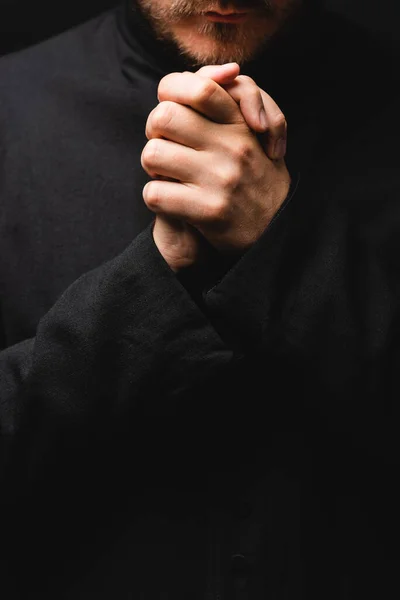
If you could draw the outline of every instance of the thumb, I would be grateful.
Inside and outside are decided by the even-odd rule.
[[[220,85],[227,84],[233,82],[240,73],[240,67],[237,63],[233,62],[234,63],[227,63],[223,65],[209,65],[201,67],[196,73],[201,76],[206,77],[211,79]]]

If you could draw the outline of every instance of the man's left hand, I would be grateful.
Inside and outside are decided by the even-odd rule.
[[[228,92],[215,82],[198,74],[186,72],[169,74],[161,80],[159,87],[160,104],[151,112],[147,121],[146,134],[148,141],[142,153],[142,166],[151,177],[169,178],[149,182],[142,192],[146,204],[153,212],[184,221],[196,228],[217,250],[226,255],[241,254],[257,241],[287,196],[290,185],[290,176],[283,158],[274,161],[267,157],[255,134],[248,126],[238,105]]]

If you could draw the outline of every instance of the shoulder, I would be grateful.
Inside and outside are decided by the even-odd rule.
[[[111,68],[110,60],[106,51],[112,52],[112,47],[114,11],[110,10],[56,36],[24,49],[1,57],[0,62],[0,123],[5,126],[17,116],[22,122],[37,109],[43,110],[49,97],[61,94],[64,85],[73,86],[75,81],[83,81],[89,73],[92,79],[97,76],[107,78]]]
[[[0,71],[2,75],[0,81],[1,91],[4,86],[4,77],[7,77],[8,81],[30,73],[35,77],[40,76],[47,71],[54,72],[78,63],[83,65],[88,57],[88,53],[95,52],[106,36],[114,35],[112,30],[115,16],[115,10],[108,10],[93,18],[67,30],[55,36],[21,50],[0,57]]]
[[[395,155],[394,149],[400,125],[398,106],[400,102],[400,72],[398,67],[400,60],[400,44],[389,38],[368,29],[338,14],[326,11],[321,24],[321,50],[317,59],[316,89],[320,91],[320,95],[324,125],[329,134],[328,146],[332,147],[333,153],[347,146],[351,156],[379,155],[387,159],[388,154]],[[350,159],[349,166],[353,163]]]
[[[337,13],[325,11],[321,23],[321,37],[323,47],[321,53],[320,73],[325,73],[325,77],[341,86],[342,92],[348,95],[352,93],[359,98],[361,94],[369,91],[372,97],[375,93],[392,91],[396,93],[400,79],[399,65],[400,53],[400,44],[389,37],[365,27]]]

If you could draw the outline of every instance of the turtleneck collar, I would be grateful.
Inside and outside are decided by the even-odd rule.
[[[242,66],[241,72],[250,76],[256,75],[259,81],[261,73],[267,75],[269,82],[283,71],[287,78],[289,68],[290,73],[298,73],[299,66],[312,55],[320,39],[320,24],[321,10],[314,7],[304,9],[273,39],[265,50],[253,61]],[[147,19],[144,17],[135,0],[123,0],[117,11],[117,24],[120,32],[131,53],[122,57],[125,69],[128,75],[130,60],[134,54],[135,64],[149,73],[153,72],[154,76],[160,78],[171,72],[189,70],[193,71],[193,67],[179,53],[173,45],[156,39]]]

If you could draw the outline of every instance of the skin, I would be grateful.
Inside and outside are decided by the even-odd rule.
[[[172,73],[162,79],[158,89],[159,105],[150,113],[146,126],[147,143],[142,154],[142,166],[153,179],[144,187],[143,196],[146,206],[156,214],[153,232],[154,243],[174,273],[207,259],[207,242],[224,255],[240,256],[258,240],[287,196],[291,181],[284,159],[287,124],[284,116],[275,102],[248,77],[241,76],[239,63],[220,65],[205,65],[196,72]],[[220,51],[219,60],[227,58],[226,49],[234,56],[244,57],[235,51],[235,44],[252,57],[263,44],[262,39],[242,37],[254,27],[253,16],[246,23],[226,25],[232,30],[230,44],[208,30],[199,29],[199,2],[196,2],[197,16],[185,13],[183,17],[167,20],[170,35],[196,60],[215,61],[216,50]],[[298,3],[291,0],[276,0],[266,3],[275,9],[264,19],[259,11],[253,15],[260,23],[266,39],[282,25],[281,14]],[[164,10],[183,3],[190,12],[195,3],[190,0],[138,0],[152,7],[152,18]],[[206,10],[228,9],[225,2],[207,4]],[[262,147],[255,133],[264,133],[264,142]],[[238,3],[231,3],[228,8],[240,8]],[[165,30],[159,37],[166,36]]]
[[[140,7],[152,26],[157,38],[171,42],[190,60],[194,68],[209,64],[223,64],[237,61],[240,65],[254,57],[297,11],[302,6],[302,0],[141,0],[137,0]],[[214,10],[233,11],[249,11],[249,16],[245,23],[235,25],[209,22],[203,13]]]

